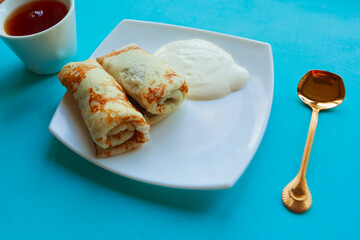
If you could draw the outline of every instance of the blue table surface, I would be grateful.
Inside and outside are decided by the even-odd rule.
[[[121,177],[96,166],[71,151],[50,134],[47,127],[66,89],[59,84],[56,75],[39,76],[26,70],[21,62],[4,43],[0,41],[0,227],[0,239],[242,239],[360,239],[359,177],[359,139],[360,45],[360,2],[327,0],[313,1],[260,0],[248,1],[171,0],[153,1],[94,1],[76,0],[78,44],[77,60],[85,60],[122,19],[133,19],[174,24],[224,33],[270,43],[273,51],[275,79],[273,105],[267,129],[257,152],[244,174],[231,189],[208,191],[180,190],[154,186]],[[313,206],[306,214],[297,215],[285,210],[281,200],[282,189],[295,175],[299,168],[310,120],[311,112],[299,99],[296,92],[298,81],[310,69],[320,69],[330,71],[342,76],[346,89],[346,100],[338,107],[332,110],[320,112],[318,126],[314,141],[308,169],[308,181],[313,197]]]

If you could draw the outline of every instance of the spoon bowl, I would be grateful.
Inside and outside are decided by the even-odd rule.
[[[312,206],[312,198],[306,179],[306,171],[317,124],[319,111],[325,109],[329,109],[337,106],[341,104],[345,97],[345,89],[343,81],[341,77],[333,73],[320,70],[311,70],[304,75],[298,84],[297,91],[300,98],[303,102],[312,108],[312,115],[308,134],[304,152],[300,168],[298,173],[294,179],[284,188],[282,195],[282,200],[285,206],[291,211],[297,213],[301,213],[306,211]]]
[[[341,77],[333,73],[325,71],[319,70],[311,70],[304,75],[300,81],[297,88],[297,92],[301,100],[306,104],[313,108],[317,108],[320,110],[325,109],[329,109],[335,107],[339,105],[343,102],[345,95],[345,89],[343,81]]]

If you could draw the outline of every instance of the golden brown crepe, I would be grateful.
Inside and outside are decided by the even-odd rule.
[[[168,65],[156,57],[142,50],[136,44],[132,43],[114,51],[111,53],[98,58],[97,61],[103,66],[106,71],[116,79],[123,88],[127,94],[131,96],[143,109],[141,110],[149,124],[154,124],[176,110],[179,105],[184,101],[188,91],[188,87],[184,78],[175,73]]]
[[[66,64],[58,75],[60,81],[72,94],[80,110],[89,132],[92,139],[96,145],[97,157],[104,157],[113,156],[126,151],[139,147],[149,140],[149,136],[150,126],[145,120],[141,113],[136,110],[129,101],[123,90],[116,80],[110,75],[92,58],[83,62],[75,62]]]

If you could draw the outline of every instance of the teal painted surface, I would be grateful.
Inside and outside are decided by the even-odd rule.
[[[193,191],[170,189],[148,185],[118,176],[96,166],[72,152],[52,136],[48,130],[50,120],[65,91],[58,81],[56,75],[38,76],[28,71],[6,45],[0,40],[0,239],[274,239],[359,239],[360,233],[359,206],[359,135],[360,49],[360,1],[282,1],[266,0],[244,1],[94,1],[76,0],[78,38],[78,60],[85,60],[122,19],[133,19],[166,23],[220,32],[270,43],[273,51],[275,78],[273,107],[267,129],[262,142],[251,164],[233,188],[227,190],[207,191]],[[320,112],[318,125],[308,169],[308,181],[313,197],[313,206],[307,213],[300,215],[289,213],[281,203],[281,190],[295,176],[300,163],[312,112],[297,98],[296,89],[299,80],[309,69],[320,69],[334,72],[343,77],[346,89],[346,99],[342,105],[332,110]]]

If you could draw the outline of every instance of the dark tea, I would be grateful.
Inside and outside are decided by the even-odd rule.
[[[4,30],[8,35],[17,36],[21,36],[34,34],[45,30],[53,26],[62,20],[66,16],[68,9],[64,3],[58,1],[44,0],[40,0],[27,3],[15,9],[7,18],[4,24]]]

